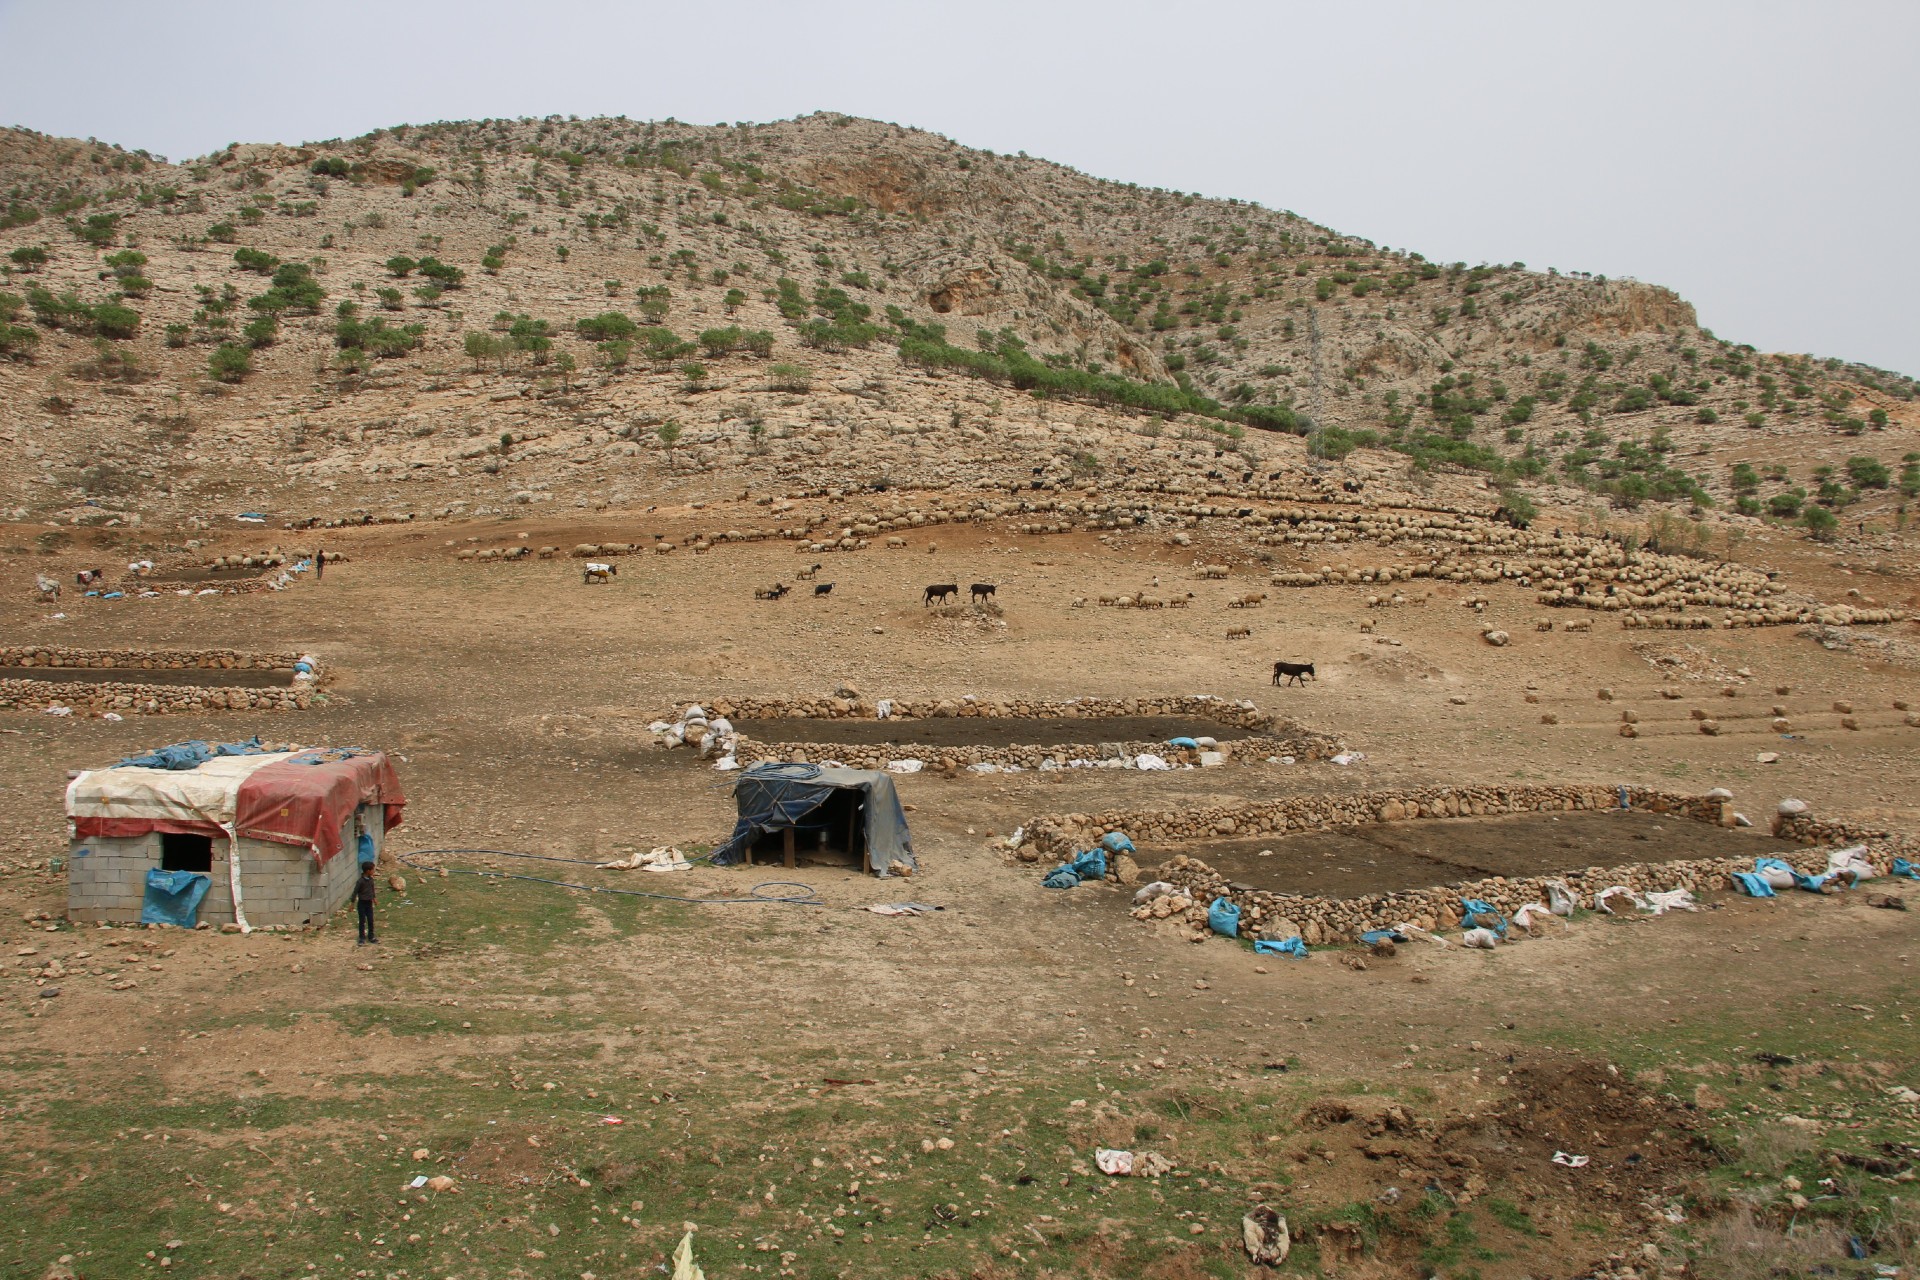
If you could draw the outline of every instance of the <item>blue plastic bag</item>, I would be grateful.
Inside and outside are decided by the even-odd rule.
[[[1774,889],[1761,875],[1751,872],[1733,872],[1732,877],[1737,885],[1749,896],[1760,898],[1768,898],[1776,896]]]
[[[1913,864],[1906,859],[1895,857],[1892,862],[1891,875],[1898,877],[1920,880],[1920,868],[1916,868]]]
[[[1101,838],[1100,844],[1107,852],[1116,853],[1126,852],[1130,854],[1136,852],[1135,846],[1128,836],[1120,832],[1110,832]]]
[[[1238,937],[1240,908],[1224,896],[1213,900],[1208,909],[1208,924],[1213,932],[1229,937]]]
[[[1193,737],[1179,736],[1167,740],[1166,746],[1179,748],[1198,749],[1198,743]]]
[[[181,871],[154,870],[148,870],[140,922],[144,924],[161,924],[190,929],[196,924],[198,910],[211,885],[210,875]]]
[[[1058,889],[1069,889],[1076,886],[1084,880],[1102,880],[1108,871],[1104,853],[1097,848],[1077,854],[1074,858],[1051,871],[1043,879],[1043,887]]]
[[[1259,939],[1254,942],[1254,952],[1261,954],[1281,954],[1293,956],[1297,958],[1307,958],[1308,952],[1304,941],[1299,935],[1282,940]]]
[[[1462,922],[1465,927],[1481,927],[1472,917],[1491,916],[1495,923],[1489,926],[1498,935],[1504,939],[1508,931],[1508,922],[1495,907],[1485,901],[1476,899],[1467,899],[1462,902],[1463,913],[1468,918]]]
[[[1409,941],[1408,937],[1396,930],[1390,929],[1380,929],[1363,932],[1360,936],[1360,942],[1370,946],[1383,941],[1391,941],[1397,943],[1404,943]]]

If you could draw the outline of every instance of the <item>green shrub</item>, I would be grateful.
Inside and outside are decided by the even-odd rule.
[[[1796,489],[1774,494],[1767,502],[1768,513],[1778,518],[1789,519],[1796,517],[1801,513],[1806,495],[1804,489]]]
[[[688,390],[699,390],[704,388],[709,372],[705,365],[695,362],[688,362],[680,366],[680,370],[685,386]]]
[[[4,210],[0,212],[0,231],[9,230],[29,225],[39,220],[41,214],[38,210],[15,199],[9,202]]]
[[[348,162],[342,157],[325,157],[314,161],[310,167],[310,172],[315,175],[330,177],[346,177],[350,170]]]
[[[1695,416],[1695,421],[1701,424],[1710,425],[1719,422],[1718,414],[1710,407],[1700,407]]]
[[[261,348],[270,345],[277,339],[279,324],[278,316],[270,312],[261,314],[242,327],[241,334],[252,348]]]
[[[221,344],[209,357],[208,367],[210,375],[220,381],[230,383],[238,382],[252,371],[252,355],[247,347],[235,344]]]
[[[221,221],[207,227],[206,236],[208,240],[218,243],[233,243],[237,241],[237,229],[231,221]]]
[[[283,263],[272,274],[269,290],[249,300],[248,304],[251,309],[262,312],[294,311],[306,314],[315,314],[326,295],[324,290],[314,278],[310,267],[297,263]]]
[[[473,360],[475,373],[480,372],[486,360],[500,358],[509,345],[502,339],[484,332],[470,331],[464,335],[463,345],[465,354]]]
[[[763,358],[770,356],[774,343],[774,335],[768,330],[744,330],[741,335],[740,346],[750,354]]]
[[[424,257],[417,262],[416,269],[421,275],[430,279],[445,289],[456,289],[462,286],[465,274],[463,270],[444,263],[433,257]]]
[[[611,341],[629,339],[637,332],[639,326],[630,318],[621,312],[610,311],[576,321],[576,331],[583,337],[597,341]]]
[[[1759,489],[1760,477],[1751,464],[1741,461],[1732,467],[1730,475],[1731,486],[1736,493],[1751,493]]]
[[[1845,461],[1846,471],[1854,486],[1861,489],[1884,489],[1890,486],[1892,479],[1890,469],[1876,458],[1869,456],[1854,456]]]
[[[415,259],[402,255],[398,255],[387,260],[384,265],[391,275],[397,278],[406,278],[420,265]]]
[[[116,243],[118,236],[118,226],[125,215],[101,213],[88,216],[85,220],[72,219],[68,221],[69,229],[81,240],[96,247],[105,247]]]
[[[33,271],[46,263],[49,258],[48,250],[43,246],[22,246],[12,250],[8,256],[10,261],[24,271]]]
[[[1834,536],[1839,524],[1838,517],[1824,507],[1816,505],[1806,507],[1801,519],[1810,534],[1815,540],[1826,541]]]
[[[256,248],[244,247],[235,251],[233,258],[237,265],[244,269],[263,275],[270,275],[280,264],[280,260],[272,255]]]
[[[736,325],[723,328],[712,328],[702,331],[698,336],[698,341],[709,357],[727,356],[741,346],[742,332]]]
[[[374,294],[384,308],[388,310],[404,310],[404,297],[399,289],[390,287],[379,287],[374,290]]]
[[[805,392],[811,387],[812,373],[808,367],[787,363],[777,363],[768,367],[770,382],[775,390],[791,392]]]

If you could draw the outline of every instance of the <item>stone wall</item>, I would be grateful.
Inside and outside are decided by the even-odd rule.
[[[1257,733],[1278,727],[1291,731],[1304,731],[1296,722],[1260,710],[1250,701],[1224,699],[1207,694],[1134,698],[1023,699],[1007,701],[969,697],[932,699],[891,698],[891,718],[898,720],[956,718],[1040,719],[1044,718],[1100,720],[1109,718],[1154,716],[1202,718]],[[715,700],[707,709],[733,720],[800,718],[833,720],[877,718],[876,701],[848,690],[838,694],[802,698],[731,696]],[[672,719],[679,712],[677,708],[662,718]]]
[[[1143,849],[1164,842],[1444,817],[1614,808],[1621,804],[1729,827],[1736,824],[1730,796],[1723,792],[1691,797],[1642,787],[1441,787],[1296,797],[1235,808],[1218,807],[1181,811],[1121,811],[1043,816],[1029,820],[1017,857],[1024,862],[1061,862],[1110,831],[1121,831]],[[1621,883],[1637,891],[1728,889],[1732,871],[1753,869],[1750,855],[1579,869],[1550,876],[1489,878],[1457,886],[1422,888],[1342,899],[1277,893],[1234,885],[1199,859],[1179,855],[1160,866],[1159,875],[1181,891],[1134,910],[1139,919],[1177,919],[1204,931],[1207,904],[1225,896],[1242,910],[1242,928],[1254,935],[1285,937],[1297,932],[1312,946],[1353,941],[1364,931],[1405,923],[1431,930],[1457,927],[1463,898],[1479,898],[1509,914],[1528,902],[1547,902],[1546,881],[1560,879],[1590,907],[1597,891]],[[1824,871],[1827,847],[1864,843],[1875,866],[1884,873],[1896,852],[1912,858],[1915,842],[1904,837],[1816,819],[1803,812],[1776,816],[1773,830],[1782,837],[1821,847],[1786,859],[1805,872]]]
[[[891,699],[890,721],[971,718],[1008,720],[1065,719],[1088,721],[1088,741],[1050,746],[1017,743],[950,746],[908,742],[881,745],[811,742],[763,742],[741,735],[735,754],[743,765],[770,760],[837,761],[854,768],[881,769],[892,759],[918,759],[934,772],[952,772],[982,764],[1030,769],[1069,767],[1072,760],[1100,763],[1151,752],[1175,764],[1202,763],[1199,753],[1168,747],[1165,741],[1119,741],[1098,736],[1100,720],[1154,716],[1200,719],[1253,732],[1254,736],[1218,743],[1221,757],[1243,759],[1288,756],[1309,760],[1327,759],[1341,750],[1339,739],[1309,729],[1290,719],[1260,711],[1253,702],[1228,700],[1204,694],[1165,697],[997,700],[973,698]],[[790,718],[824,720],[877,719],[877,702],[845,689],[836,695],[799,698],[738,696],[715,700],[710,711],[734,721]],[[1009,737],[1018,738],[1017,725],[1010,725]],[[903,727],[902,736],[911,740],[912,729]]]
[[[1297,736],[1257,736],[1219,742],[1215,751],[1221,759],[1209,762],[1198,749],[1169,747],[1164,741],[1112,741],[1044,746],[1026,745],[958,747],[908,743],[869,745],[799,742],[763,743],[744,737],[739,738],[735,756],[743,766],[770,760],[816,762],[831,760],[858,769],[884,769],[891,760],[919,759],[931,773],[951,773],[981,764],[1037,770],[1076,767],[1122,767],[1121,760],[1145,753],[1155,754],[1176,767],[1188,764],[1198,766],[1235,760],[1262,760],[1274,755],[1313,760],[1326,759],[1339,750],[1338,741],[1317,733],[1303,733]]]
[[[314,656],[285,652],[248,652],[226,649],[186,650],[106,650],[45,646],[0,646],[0,709],[37,709],[58,704],[83,713],[165,714],[214,712],[230,710],[306,710],[325,673]],[[143,683],[137,673],[144,670],[253,670],[291,672],[301,660],[311,664],[314,678],[285,687],[241,688]],[[7,668],[127,670],[126,680],[72,682],[6,678]]]

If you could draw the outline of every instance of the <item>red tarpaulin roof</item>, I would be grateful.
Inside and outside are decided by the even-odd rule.
[[[226,757],[205,761],[196,768],[173,770],[127,766],[84,772],[68,787],[67,808],[78,838],[128,837],[159,831],[223,834],[229,824],[238,836],[306,847],[322,866],[340,852],[342,824],[360,805],[382,805],[385,830],[398,827],[406,801],[391,763],[384,752],[317,748]]]

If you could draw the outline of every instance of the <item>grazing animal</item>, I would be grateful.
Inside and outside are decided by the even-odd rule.
[[[790,589],[786,584],[776,582],[772,587],[756,588],[754,594],[756,599],[769,600],[777,600],[783,597]]]
[[[1204,564],[1199,567],[1199,576],[1206,579],[1225,579],[1229,574],[1229,566],[1222,564]]]
[[[932,584],[925,587],[923,597],[923,608],[937,601],[945,603],[948,597],[957,595],[959,588],[957,584]]]
[[[1077,597],[1072,600],[1070,607],[1076,609],[1084,608],[1087,602],[1086,597]]]
[[[606,583],[617,573],[617,567],[609,563],[597,562],[590,562],[584,565],[583,574],[583,584]]]
[[[809,581],[813,580],[817,577],[817,573],[822,566],[820,563],[815,563],[808,568],[801,571],[797,574],[797,579],[805,581]]]
[[[834,583],[825,583],[821,584],[816,584],[813,589],[813,594],[816,598],[830,595],[833,589]]]
[[[975,582],[970,585],[971,601],[977,603],[990,598],[996,594],[996,584]]]
[[[75,581],[77,585],[83,588],[90,586],[104,578],[104,569],[91,568],[78,571],[75,575]]]
[[[558,548],[551,546],[543,546],[539,549],[538,556],[542,559],[551,559],[557,554]]]
[[[1304,685],[1304,677],[1310,677],[1317,680],[1313,663],[1295,663],[1278,661],[1274,664],[1272,682],[1276,687],[1286,683],[1298,682]]]
[[[1168,602],[1168,607],[1175,608],[1188,608],[1195,597],[1193,592],[1188,592],[1183,595],[1172,597]]]
[[[58,601],[62,585],[56,580],[36,573],[36,585],[40,600],[44,602]]]
[[[907,545],[906,539],[899,537],[888,537],[885,543],[886,547],[890,549],[904,549]]]
[[[1342,486],[1345,492],[1357,494],[1364,490],[1364,482],[1356,479],[1347,479],[1342,481]]]
[[[1256,607],[1264,602],[1266,598],[1266,593],[1249,593],[1229,600],[1229,607],[1242,608]]]
[[[1229,640],[1250,638],[1251,632],[1250,626],[1237,626],[1228,629],[1225,637]]]

